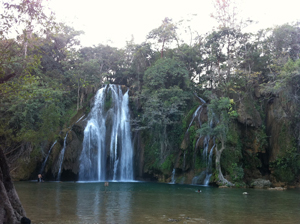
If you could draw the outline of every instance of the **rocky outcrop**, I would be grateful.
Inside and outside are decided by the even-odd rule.
[[[83,134],[83,130],[81,128],[79,133],[79,131],[78,125],[77,127],[76,125],[77,132],[76,132],[72,129],[69,134],[67,140],[67,145],[64,158],[63,164],[62,168],[64,172],[67,171],[68,171],[76,175],[78,175],[79,169],[79,160],[82,149],[82,144],[81,135]],[[81,131],[82,133],[82,134],[80,133]]]
[[[82,143],[84,135],[84,128],[87,122],[83,119],[73,125],[72,128],[67,128],[62,131],[59,138],[53,148],[47,162],[43,173],[46,180],[52,180],[56,179],[60,168],[59,157],[63,149],[65,137],[67,134],[66,143],[66,147],[63,159],[61,170],[62,170],[61,175],[61,180],[73,180],[71,181],[77,180],[77,176],[79,171],[79,160],[82,149]]]
[[[271,162],[275,161],[277,157],[280,153],[285,152],[286,148],[292,145],[291,141],[291,137],[292,137],[290,128],[288,123],[289,121],[287,113],[288,106],[281,97],[278,98],[274,97],[269,100],[267,104],[266,119],[266,131],[269,138],[269,142],[270,148],[269,153],[269,161]]]
[[[287,189],[286,188],[280,187],[275,187],[271,188],[268,188],[268,190],[282,191]]]
[[[74,124],[68,134],[66,141],[66,148],[63,161],[62,166],[61,180],[77,180],[79,171],[80,161],[79,161],[82,149],[82,144],[84,136],[84,130],[86,123],[85,119],[82,121],[77,122],[79,123]]]
[[[262,120],[260,114],[255,107],[254,102],[255,102],[253,99],[245,98],[238,104],[237,113],[238,111],[238,121],[243,124],[247,126],[259,128],[262,124]]]
[[[252,180],[252,181],[250,186],[254,188],[258,188],[260,189],[264,188],[268,188],[272,185],[271,184],[270,180],[260,179],[256,179]]]

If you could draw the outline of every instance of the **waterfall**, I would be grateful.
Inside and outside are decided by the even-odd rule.
[[[198,107],[194,113],[193,112],[193,116],[188,128],[187,129],[186,134],[187,134],[192,124],[196,117],[198,117],[198,121],[201,127],[201,123],[200,116],[203,109],[203,105],[206,104],[206,101],[200,97],[195,94],[195,95],[202,103],[202,105],[198,106]]]
[[[213,142],[214,144],[210,150],[209,149],[209,142],[211,141],[211,137],[208,135],[204,136],[200,135],[197,140],[196,142],[195,149],[194,148],[195,152],[201,138],[204,137],[203,142],[203,150],[202,157],[206,165],[206,169],[200,175],[196,176],[192,179],[192,184],[199,184],[208,185],[209,183],[210,178],[212,174],[212,162],[213,152],[215,145],[215,138],[213,138]],[[200,118],[201,114],[203,110],[203,105],[206,104],[206,101],[200,97],[195,94],[196,97],[200,100],[202,104],[198,106],[198,107],[194,113],[192,119],[186,132],[187,133],[195,119],[198,118],[198,121],[200,128],[202,124]],[[208,120],[210,127],[213,127],[214,123],[213,119],[212,118],[208,118]]]
[[[83,117],[84,119],[85,115],[81,116],[75,123],[77,123],[82,120]]]
[[[102,181],[106,180],[121,181],[128,181],[133,180],[133,148],[131,140],[131,133],[129,121],[130,119],[128,103],[129,103],[129,98],[128,91],[123,95],[122,90],[120,86],[109,84],[98,90],[95,97],[94,104],[88,117],[88,122],[84,132],[83,148],[80,158],[79,181]]]
[[[59,169],[57,177],[57,181],[60,181],[61,173],[62,169],[62,165],[64,157],[66,146],[66,142],[68,134],[68,132],[67,132],[65,137],[64,142],[63,148],[60,153],[58,161],[59,167]]]
[[[204,171],[205,176],[202,184],[207,186],[209,183],[210,178],[212,174],[212,162],[213,152],[215,145],[215,137],[212,138],[214,144],[213,145],[211,149],[209,151],[209,142],[211,141],[211,137],[208,135],[207,134],[204,138],[203,143],[203,154],[202,152],[204,162],[206,165],[206,170]],[[201,174],[199,177],[196,177],[195,180],[193,178],[193,182],[201,181],[202,176],[200,179]],[[210,127],[213,127],[214,123],[212,118],[209,122]],[[198,142],[202,136],[200,135],[197,141]],[[197,148],[197,143],[196,146]]]
[[[206,101],[200,97],[195,93],[195,96],[204,104],[206,104]]]
[[[57,142],[57,139],[52,145],[49,150],[43,163],[40,170],[40,174],[42,174],[44,170],[46,163],[50,154],[52,150],[52,149]]]
[[[208,146],[208,144],[206,150],[206,155],[205,157],[206,161],[206,165],[205,178],[203,182],[203,184],[207,186],[209,183],[210,178],[212,174],[212,160],[213,152],[215,145],[215,138],[213,138],[213,140],[214,144],[210,150],[209,156],[207,156],[208,150],[207,152]],[[209,142],[208,140],[207,144]]]
[[[200,115],[202,111],[203,107],[202,109],[202,105],[200,105],[196,110],[193,115],[192,119],[186,132],[186,134],[189,130],[195,118],[198,116],[198,120],[200,123]]]
[[[172,172],[172,175],[170,184],[175,184],[176,183],[175,180],[176,182],[175,175],[175,167]]]

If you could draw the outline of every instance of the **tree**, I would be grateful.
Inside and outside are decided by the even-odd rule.
[[[40,0],[34,0],[31,1],[23,0],[15,2],[10,1],[6,2],[2,1],[0,3],[3,8],[0,13],[0,100],[0,116],[1,120],[0,125],[0,192],[0,223],[20,223],[22,217],[26,215],[13,185],[10,175],[10,171],[6,157],[7,155],[22,151],[25,138],[27,142],[28,133],[32,133],[29,129],[25,135],[24,131],[28,125],[23,122],[24,127],[20,127],[19,116],[11,115],[18,113],[32,118],[35,116],[30,114],[31,111],[14,111],[13,108],[22,104],[27,107],[30,100],[30,105],[33,101],[39,100],[35,97],[47,94],[50,88],[43,89],[46,85],[42,84],[38,79],[30,74],[39,67],[39,58],[35,55],[28,57],[28,40],[31,35],[33,28],[37,28],[36,24],[44,24],[38,28],[42,27],[47,29],[53,18],[45,16]],[[9,39],[8,35],[12,30],[18,34],[16,40]],[[31,89],[30,87],[38,88],[45,91],[39,91],[39,94],[35,94],[35,89]],[[33,124],[36,120],[32,119],[28,123]],[[17,132],[23,128],[21,134]]]
[[[145,73],[146,70],[157,60],[157,55],[151,48],[151,43],[134,44],[133,40],[129,42],[128,41],[125,51],[125,55],[124,66],[122,66],[121,74],[119,76],[123,76],[127,81],[127,86],[130,86],[132,90],[139,92],[141,91],[143,83],[143,77]]]
[[[285,111],[286,117],[283,119],[287,119],[291,122],[291,126],[293,129],[293,134],[298,144],[298,151],[300,148],[300,121],[299,117],[300,105],[300,85],[299,87],[300,79],[300,59],[294,61],[290,58],[287,63],[281,68],[277,76],[271,81],[264,85],[262,89],[265,94],[271,94],[274,96],[279,96],[283,99],[281,103]]]
[[[300,48],[300,29],[299,24],[289,25],[290,24],[285,24],[280,26],[276,26],[274,29],[270,30],[271,32],[269,36],[266,40],[269,44],[270,52],[269,52],[273,59],[272,63],[280,67],[284,65],[289,59],[296,60],[299,58]]]
[[[144,77],[144,86],[141,94],[141,98],[143,110],[142,121],[144,125],[141,125],[140,128],[151,128],[155,133],[160,145],[160,160],[164,158],[169,147],[167,128],[176,123],[180,122],[182,116],[187,102],[190,99],[191,95],[189,91],[190,83],[187,70],[183,64],[173,59],[163,58],[158,60],[155,64],[146,70]]]
[[[252,21],[248,19],[244,21],[238,14],[238,8],[235,0],[214,0],[213,4],[214,2],[215,12],[210,16],[217,20],[218,25],[217,29],[212,32],[206,39],[206,46],[208,49],[208,55],[207,59],[210,64],[209,74],[216,74],[211,81],[214,82],[214,87],[217,85],[225,90],[230,89],[230,85],[236,82],[236,79],[242,78],[241,73],[237,71],[239,64],[243,62],[244,58],[240,57],[239,53],[240,53],[248,49],[242,49],[250,38],[249,34],[242,33],[242,29],[250,24]]]
[[[214,0],[213,3],[215,9],[215,13],[210,15],[213,18],[215,18],[219,25],[219,27],[220,29],[225,28],[240,28],[240,24],[239,24],[237,15],[238,15],[237,7],[234,1],[232,0]]]
[[[221,98],[214,97],[210,102],[208,106],[209,120],[197,131],[204,136],[208,135],[216,137],[215,156],[215,161],[217,177],[217,182],[221,185],[228,185],[232,186],[233,184],[224,178],[221,169],[221,153],[225,150],[226,146],[227,135],[229,128],[230,123],[233,118],[237,117],[237,113],[233,110],[232,105],[235,103],[227,97],[219,97]],[[210,94],[212,97],[211,93]]]
[[[172,23],[172,19],[170,19],[166,17],[162,22],[163,22],[162,25],[155,29],[154,29],[148,34],[147,39],[154,39],[158,41],[158,43],[162,43],[161,52],[161,58],[163,57],[163,53],[165,46],[165,44],[167,44],[173,41],[173,40],[177,40],[177,36],[176,31],[177,27]]]
[[[204,64],[203,53],[201,47],[202,47],[200,43],[199,44],[195,44],[191,46],[184,44],[179,45],[178,48],[177,48],[173,50],[174,58],[175,58],[185,64],[186,69],[189,71],[189,76],[191,80],[195,83],[199,82],[200,78],[199,76],[202,72],[204,68]]]
[[[26,216],[25,210],[23,208],[20,201],[10,176],[10,171],[4,155],[2,147],[0,149],[0,194],[1,198],[0,203],[0,222],[3,223],[20,223],[21,218],[25,216]]]

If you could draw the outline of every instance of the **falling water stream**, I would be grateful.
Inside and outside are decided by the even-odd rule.
[[[175,184],[176,183],[175,174],[176,170],[175,169],[175,167],[172,172],[172,175],[170,184]]]
[[[52,149],[57,142],[57,139],[52,145],[49,150],[43,163],[42,164],[41,168],[39,173],[42,174],[44,170],[46,163],[50,154],[52,150]]]
[[[68,132],[67,132],[65,137],[64,142],[63,148],[60,153],[58,161],[59,169],[57,176],[57,181],[61,181],[60,180],[62,169],[62,165],[64,158],[65,151],[66,147],[66,142],[68,134]]]
[[[116,85],[107,85],[100,89],[99,89],[95,97],[94,104],[88,117],[88,122],[84,131],[83,149],[80,158],[80,162],[79,181],[101,181],[105,180],[120,181],[128,181],[133,180],[133,148],[131,140],[131,133],[129,121],[130,119],[128,103],[129,101],[128,89],[124,95],[120,86]]]
[[[206,165],[205,176],[201,184],[208,186],[210,178],[212,174],[212,160],[213,152],[215,145],[215,139],[213,138],[214,143],[211,149],[209,149],[209,144],[212,138],[208,135],[204,136],[200,135],[196,142],[195,148],[196,147],[198,147],[198,142],[199,144],[200,139],[204,137],[203,142],[203,154],[202,152],[204,162]],[[202,105],[198,106],[198,107],[194,113],[192,119],[186,132],[187,133],[192,124],[197,117],[200,128],[202,124],[200,117],[203,110],[203,105],[206,104],[206,101],[200,97],[196,95],[196,96],[202,103]],[[199,179],[200,181],[203,177],[204,176],[200,174],[199,176],[195,176],[192,181],[192,184],[199,184]],[[210,127],[212,127],[215,123],[211,120],[209,119],[208,118]]]

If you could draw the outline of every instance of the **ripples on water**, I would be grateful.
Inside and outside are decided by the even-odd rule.
[[[103,182],[85,183],[57,182],[46,182],[42,183],[30,182],[16,182],[15,186],[28,217],[36,224],[41,223],[45,224],[56,223],[124,223],[134,224],[137,223],[261,223],[265,224],[288,223],[299,223],[300,217],[300,190],[275,191],[247,189],[248,195],[241,194],[246,189],[221,189],[209,187],[202,187],[187,185],[179,185],[139,182],[126,183],[110,182],[106,190]],[[194,192],[199,188],[201,188],[202,193]]]

